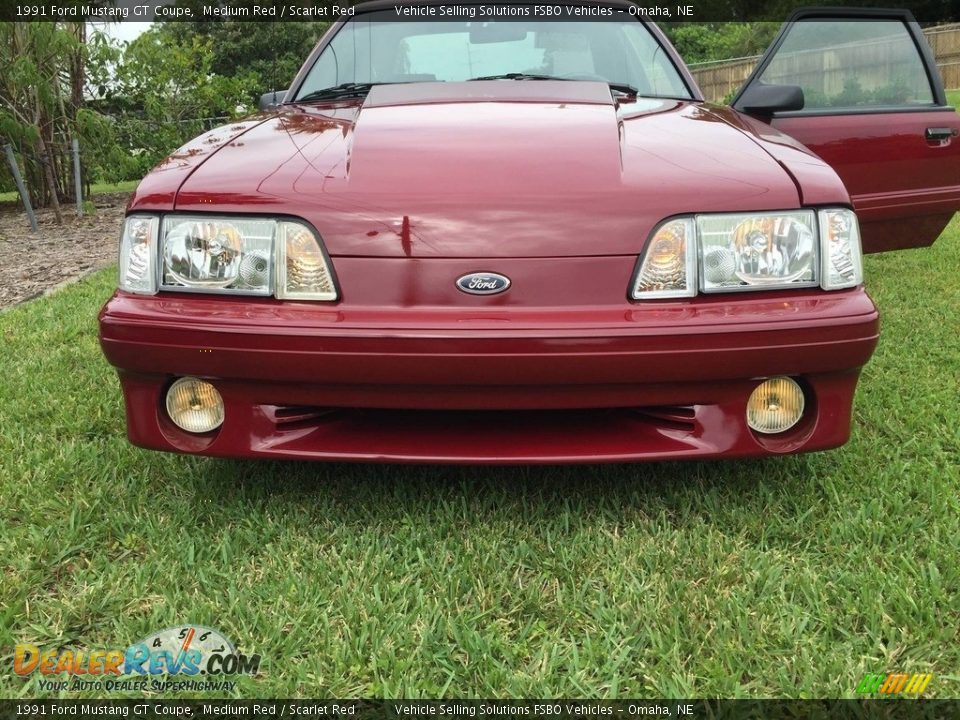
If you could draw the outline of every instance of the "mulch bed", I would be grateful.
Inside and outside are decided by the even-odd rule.
[[[73,205],[62,206],[63,224],[57,225],[53,212],[49,210],[36,210],[39,230],[32,232],[26,215],[17,203],[0,203],[0,309],[40,296],[48,290],[116,262],[120,228],[129,194],[95,195],[96,214],[77,217]]]

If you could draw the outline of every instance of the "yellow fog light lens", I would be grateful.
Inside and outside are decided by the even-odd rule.
[[[220,394],[212,384],[195,378],[180,378],[172,384],[166,395],[166,409],[171,420],[183,430],[194,433],[204,433],[214,430],[222,424],[224,419],[224,406]]]
[[[784,432],[798,423],[804,413],[805,401],[802,389],[795,381],[787,377],[776,377],[763,382],[750,395],[747,407],[747,422],[750,428],[760,433],[769,434]]]

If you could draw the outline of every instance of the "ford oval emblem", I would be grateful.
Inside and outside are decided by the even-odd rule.
[[[500,293],[505,291],[509,288],[511,283],[510,279],[503,275],[495,273],[485,272],[478,272],[465,275],[457,279],[456,284],[459,290],[468,294],[483,295],[491,295]]]

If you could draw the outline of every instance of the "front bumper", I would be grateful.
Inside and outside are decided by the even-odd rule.
[[[141,447],[219,456],[403,462],[556,463],[755,456],[826,449],[843,444],[849,436],[851,406],[860,367],[867,362],[877,342],[878,312],[861,288],[839,292],[809,291],[605,307],[479,310],[366,308],[349,310],[315,304],[177,295],[139,296],[117,293],[100,312],[100,340],[108,360],[118,369],[125,396],[129,439]],[[777,375],[798,377],[808,396],[808,410],[800,424],[783,435],[759,437],[745,423],[746,400],[760,378]],[[190,435],[174,427],[163,410],[164,393],[174,378],[188,374],[213,381],[225,401],[225,423],[209,435]]]

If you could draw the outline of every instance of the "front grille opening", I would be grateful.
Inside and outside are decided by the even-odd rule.
[[[325,422],[360,416],[408,416],[412,422],[418,417],[424,418],[443,415],[455,423],[458,417],[489,420],[499,417],[516,419],[523,415],[534,423],[539,415],[544,420],[565,418],[570,420],[580,416],[618,416],[643,421],[660,428],[691,432],[696,428],[696,414],[694,406],[657,406],[630,408],[567,409],[549,410],[416,410],[357,408],[335,408],[311,406],[276,406],[269,413],[273,422],[278,430],[292,430],[315,427]]]
[[[655,406],[651,407],[632,408],[631,412],[636,416],[650,421],[660,426],[678,430],[691,431],[695,430],[695,420],[696,414],[694,406]]]
[[[342,415],[347,411],[340,408],[328,408],[309,406],[281,406],[273,408],[272,420],[278,430],[293,430],[312,427],[323,421],[335,419],[338,415]]]

